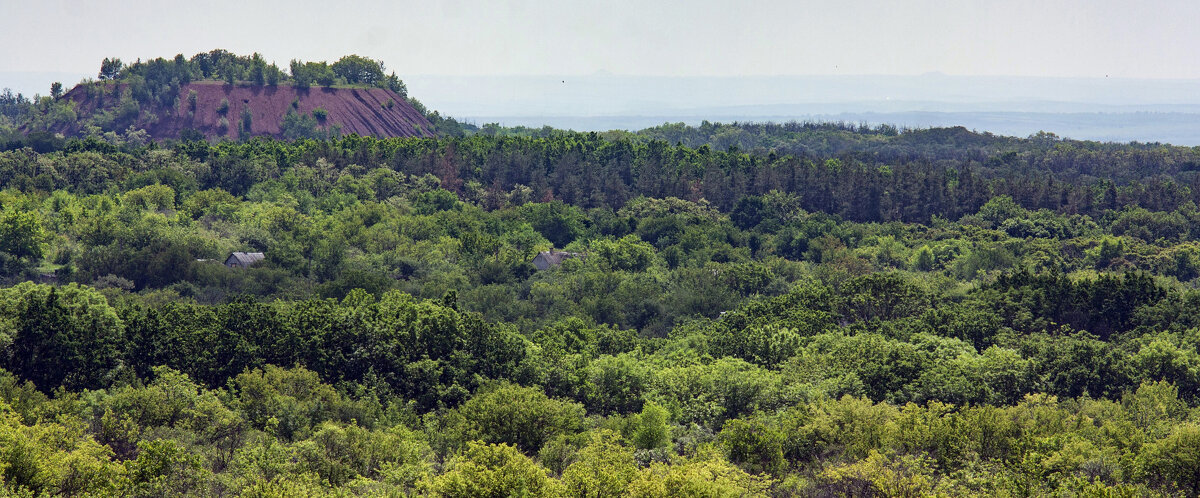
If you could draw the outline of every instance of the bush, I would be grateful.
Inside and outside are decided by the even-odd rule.
[[[582,406],[577,403],[554,400],[548,397],[540,390],[508,384],[502,384],[496,387],[480,392],[461,407],[462,414],[480,439],[488,442],[513,444],[525,452],[537,453],[545,442],[561,434],[571,434],[581,430],[585,412]]]
[[[582,497],[596,496],[607,497],[625,496],[628,492],[628,484],[639,476],[633,451],[629,448],[621,444],[620,436],[612,431],[601,429],[591,434],[591,441],[587,446],[578,451],[573,460],[563,473],[562,480],[571,496]]]
[[[280,126],[282,135],[284,139],[288,140],[305,139],[319,139],[324,138],[324,135],[318,127],[317,120],[308,114],[303,114],[295,112],[289,110],[285,115]]]
[[[560,483],[547,475],[545,471],[532,460],[513,447],[505,444],[493,445],[471,442],[464,452],[450,461],[445,473],[435,478],[431,487],[432,495],[452,497],[467,496],[524,496],[528,497],[561,496],[565,493]]]
[[[244,107],[241,114],[241,118],[239,128],[239,134],[241,138],[245,139],[252,135],[252,114],[249,107]]]
[[[639,449],[650,450],[666,447],[670,442],[670,426],[668,422],[670,414],[665,408],[653,402],[648,402],[643,405],[642,411],[637,418],[637,426],[634,431],[633,441]]]

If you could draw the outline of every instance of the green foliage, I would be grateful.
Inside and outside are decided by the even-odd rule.
[[[434,479],[430,491],[434,496],[477,497],[504,496],[557,496],[562,493],[561,484],[547,476],[546,472],[515,448],[506,444],[490,445],[479,443],[470,443],[464,451],[449,462],[447,471]]]
[[[635,429],[632,436],[632,441],[638,449],[652,450],[667,446],[670,441],[670,428],[668,424],[669,412],[663,407],[653,402],[644,403],[641,413],[638,415]]]
[[[0,473],[3,477],[5,492],[21,495],[44,495],[116,494],[126,471],[120,464],[111,460],[111,451],[78,429],[55,423],[22,424],[6,403],[0,402]]]
[[[636,236],[631,234],[614,241],[608,240],[596,241],[592,246],[592,252],[602,268],[611,271],[629,271],[638,272],[645,271],[653,262],[655,252],[653,247]]]
[[[294,109],[289,109],[280,122],[280,129],[284,140],[314,139],[318,140],[326,137],[325,131],[321,130],[315,117],[308,114],[295,112]]]
[[[124,67],[124,65],[119,58],[105,58],[101,64],[98,76],[99,80],[106,80],[115,79]]]
[[[349,55],[343,57],[330,66],[333,72],[350,84],[364,84],[373,85],[385,79],[382,63],[368,58],[355,55]]]
[[[109,139],[66,140],[34,133],[0,153],[0,242],[0,417],[1,495],[500,495],[644,496],[869,495],[1193,495],[1200,379],[1200,292],[1196,292],[1195,150],[1151,144],[1094,144],[1043,136],[1013,140],[954,129],[906,130],[816,124],[663,126],[640,133],[582,134],[486,126],[476,134],[428,139],[322,138],[313,114],[284,116],[295,139],[148,144],[123,121],[140,115],[139,99],[157,99],[174,83],[202,77],[270,81],[271,64],[218,52],[128,69],[127,90],[103,125]],[[65,103],[0,96],[2,115],[67,114]],[[345,81],[327,65],[296,63],[291,73],[317,84]],[[537,271],[529,261],[551,247],[579,253],[552,271]],[[266,260],[245,270],[220,264],[232,251],[264,251]]]
[[[491,443],[504,443],[513,445],[527,453],[537,453],[545,442],[561,434],[569,435],[582,429],[581,423],[584,413],[583,407],[576,403],[558,401],[547,397],[541,390],[526,388],[509,384],[503,384],[480,391],[461,407],[461,411],[471,430],[478,434],[478,439]]]
[[[533,203],[527,204],[521,208],[522,214],[534,229],[557,247],[565,247],[582,234],[585,217],[578,209],[560,202],[553,202],[549,203]]]
[[[936,259],[932,250],[927,245],[923,245],[914,254],[911,266],[914,270],[927,272],[933,270],[936,263]]]
[[[93,289],[73,284],[61,288],[24,282],[13,287],[0,290],[0,342],[4,342],[4,361],[0,366],[46,390],[63,385],[69,388],[98,387],[111,383],[123,368],[124,324],[102,295]]]
[[[1197,477],[1195,470],[1200,463],[1196,458],[1200,453],[1200,428],[1194,422],[1176,426],[1170,435],[1163,439],[1149,444],[1138,463],[1145,476],[1168,489],[1177,490],[1190,496],[1200,492],[1200,481]]]
[[[411,489],[429,473],[428,465],[425,459],[429,448],[413,432],[399,427],[384,431],[371,431],[355,425],[347,426],[326,422],[321,424],[310,438],[295,445],[295,454],[299,461],[297,470],[315,473],[323,483],[336,487],[345,486],[357,479],[383,480],[391,484],[398,485],[403,489]]]
[[[315,426],[324,421],[350,419],[355,410],[352,403],[345,401],[341,395],[327,385],[323,384],[317,374],[302,368],[288,370],[269,365],[263,370],[255,369],[241,373],[231,381],[237,397],[235,405],[243,413],[251,426],[260,430],[269,430],[283,441],[291,441],[307,437]]]
[[[460,207],[458,199],[453,193],[442,189],[436,189],[430,191],[421,193],[415,196],[413,200],[414,208],[418,214],[429,215],[444,211],[450,211]]]
[[[601,429],[591,434],[588,445],[580,449],[572,462],[562,474],[562,481],[569,495],[576,497],[619,497],[628,495],[628,486],[639,475],[632,449],[621,444],[620,435],[608,430]]]
[[[655,463],[643,471],[629,486],[629,496],[646,497],[665,497],[669,496],[700,497],[765,496],[770,483],[769,479],[759,476],[753,476],[717,456],[710,453],[685,463],[670,465]]]
[[[239,136],[242,140],[246,140],[253,135],[252,126],[253,117],[249,107],[243,107],[239,124]]]
[[[181,494],[198,487],[203,477],[203,473],[201,459],[196,455],[190,454],[175,441],[171,440],[139,442],[137,459],[125,461],[130,483],[130,494],[137,496],[160,496],[166,494]]]
[[[0,250],[18,258],[25,258],[37,260],[43,256],[45,243],[49,241],[49,235],[44,229],[35,212],[24,212],[9,209],[0,214]]]

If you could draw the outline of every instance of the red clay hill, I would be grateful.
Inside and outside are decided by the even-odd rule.
[[[182,85],[176,108],[160,108],[141,113],[135,126],[144,129],[155,139],[177,139],[184,130],[195,130],[209,139],[238,138],[244,109],[250,109],[251,136],[263,135],[282,138],[281,125],[285,116],[291,112],[312,116],[316,110],[318,128],[328,131],[336,127],[344,135],[353,133],[381,137],[413,137],[432,136],[433,125],[403,97],[389,89],[374,87],[313,87],[301,89],[288,84],[271,85],[231,84],[218,81],[201,81]],[[98,107],[109,109],[116,103],[111,95],[99,98],[83,84],[69,91],[64,97],[72,100],[80,116],[96,112]],[[222,113],[223,102],[228,102],[228,107]],[[228,125],[222,126],[221,118],[226,118]],[[195,91],[194,105],[190,96]]]

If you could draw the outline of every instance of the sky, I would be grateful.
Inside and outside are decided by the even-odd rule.
[[[859,120],[914,126],[958,124],[1020,135],[1048,129],[1079,138],[1127,140],[1169,139],[1183,144],[1200,144],[1200,30],[1192,26],[1200,16],[1198,0],[607,0],[253,1],[208,0],[164,1],[0,0],[0,86],[28,95],[46,94],[53,80],[69,85],[97,74],[101,59],[114,56],[126,62],[222,49],[241,54],[261,53],[284,68],[291,59],[331,62],[350,53],[382,60],[408,84],[409,93],[431,108],[471,123],[547,124],[578,129],[635,128],[668,121]]]
[[[916,75],[921,74],[1200,79],[1200,30],[1192,26],[1200,16],[1200,3],[1193,0],[914,0],[744,1],[564,0],[542,1],[501,0],[373,1],[359,2],[328,0],[171,2],[140,0],[113,2],[54,0],[0,0],[0,72],[95,74],[103,57],[118,57],[126,61],[222,48],[238,53],[258,52],[284,66],[290,59],[333,60],[351,52],[380,59],[403,77],[407,75],[582,75],[600,73],[659,76],[826,75]]]

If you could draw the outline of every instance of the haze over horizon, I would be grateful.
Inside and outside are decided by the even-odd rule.
[[[842,2],[776,1],[750,6],[715,0],[651,2],[624,0],[603,3],[565,0],[546,5],[520,0],[473,2],[463,0],[333,3],[307,0],[248,2],[222,0],[167,4],[145,0],[106,4],[67,0],[5,3],[0,9],[2,17],[13,20],[0,35],[0,43],[22,49],[0,52],[0,70],[73,72],[93,67],[102,57],[148,58],[223,48],[240,53],[258,52],[284,65],[289,59],[322,60],[354,52],[384,60],[403,75],[581,75],[603,70],[617,74],[673,76],[794,75],[916,75],[935,72],[957,75],[1153,78],[1200,78],[1200,65],[1195,64],[1194,47],[1200,46],[1200,32],[1191,27],[1200,14],[1200,3],[1174,0],[1152,0],[1133,4],[1116,0],[1004,1],[970,0],[948,3],[931,0]],[[148,14],[155,16],[154,23],[127,22]]]
[[[359,2],[349,6],[310,1],[160,3],[140,0],[111,5],[61,0],[44,2],[7,2],[0,6],[0,17],[19,20],[0,33],[0,42],[20,49],[0,52],[0,85],[28,95],[46,93],[52,80],[69,85],[94,74],[104,56],[128,61],[223,49],[239,53],[259,52],[284,67],[290,59],[331,61],[350,52],[381,59],[408,83],[411,95],[444,114],[474,120],[498,119],[507,124],[557,123],[580,128],[664,120],[797,118],[875,113],[899,119],[912,112],[1096,113],[1131,112],[1195,113],[1200,102],[1200,64],[1196,64],[1193,47],[1200,46],[1200,31],[1190,29],[1191,20],[1200,18],[1200,3],[1160,0],[1130,4],[1113,0],[958,2],[870,0],[832,5],[817,1],[771,2],[748,7],[710,0],[695,2],[587,2],[572,0],[543,5],[522,1]],[[1078,134],[1079,138],[1154,139],[1150,135],[1103,131]],[[156,22],[127,23],[149,12]],[[567,117],[607,119],[565,121]]]

